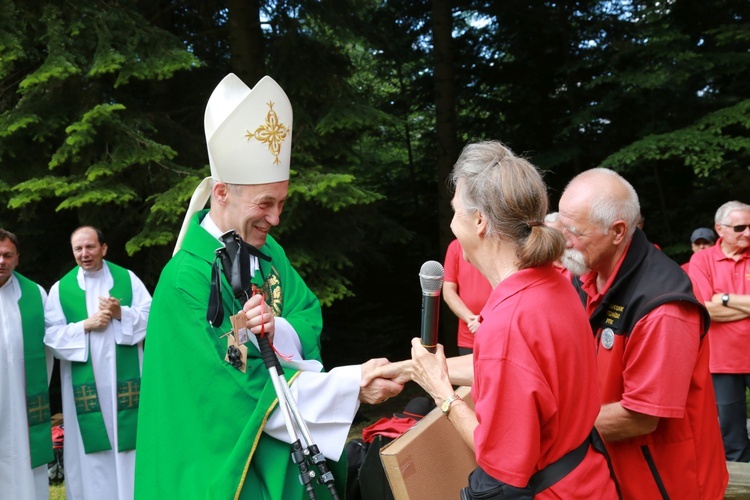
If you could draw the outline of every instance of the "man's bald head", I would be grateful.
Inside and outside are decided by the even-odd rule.
[[[600,277],[607,277],[626,248],[635,230],[640,214],[638,198],[632,186],[618,174],[610,170],[598,168],[583,172],[574,178],[568,185],[562,195],[559,204],[559,215],[567,245],[561,262],[574,274],[582,275],[592,270],[597,272]]]
[[[560,206],[571,206],[574,210],[588,212],[588,221],[605,233],[615,221],[622,220],[628,225],[628,237],[632,236],[640,217],[640,207],[637,194],[631,184],[621,176],[612,170],[601,168],[595,168],[584,172],[572,179],[566,188],[561,198]]]

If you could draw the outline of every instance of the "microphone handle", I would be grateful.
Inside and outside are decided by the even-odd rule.
[[[423,294],[422,307],[421,332],[421,343],[429,352],[434,353],[438,342],[438,326],[439,316],[440,298],[439,294],[433,295]]]

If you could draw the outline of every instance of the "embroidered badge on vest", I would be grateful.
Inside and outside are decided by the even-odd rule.
[[[607,327],[617,331],[621,327],[622,319],[625,310],[624,306],[613,304],[609,304],[606,310],[602,327]]]

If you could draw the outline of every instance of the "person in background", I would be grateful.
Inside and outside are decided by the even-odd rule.
[[[148,329],[149,343],[144,362],[135,486],[138,499],[205,498],[299,499],[305,494],[298,465],[291,461],[291,440],[272,380],[259,351],[256,335],[267,335],[279,357],[300,414],[320,450],[327,458],[335,479],[344,480],[347,472],[339,460],[360,401],[377,404],[400,392],[402,385],[379,378],[360,388],[360,379],[386,360],[371,360],[361,365],[339,367],[322,374],[320,343],[322,320],[320,303],[290,262],[280,244],[268,233],[278,224],[288,194],[292,139],[292,107],[284,90],[267,75],[251,89],[231,73],[219,83],[208,100],[204,123],[212,177],[203,180],[194,193],[172,258],[165,267],[156,288]],[[323,486],[314,484],[320,495],[330,496]],[[201,210],[210,196],[210,210]],[[249,283],[244,283],[244,267]]]
[[[104,259],[108,249],[103,233],[95,227],[82,226],[72,233],[70,242],[77,266],[52,286],[45,308],[47,330],[44,341],[60,361],[62,399],[65,429],[64,461],[66,498],[70,500],[125,500],[133,498],[136,434],[143,344],[152,297],[142,282],[133,272]]]
[[[47,295],[42,287],[15,271],[19,261],[19,240],[12,232],[0,228],[0,422],[0,485],[3,498],[47,500],[49,493],[49,481],[47,464],[54,459],[52,447],[50,405],[48,388],[53,366],[52,354],[44,347],[44,305]]]
[[[555,229],[562,232],[562,225],[559,220],[559,212],[551,212],[546,215],[544,220],[544,224]],[[568,280],[572,280],[572,275],[568,270],[562,263],[560,259],[553,262],[553,267],[566,277]]]
[[[692,253],[695,253],[706,248],[712,247],[716,241],[716,236],[713,230],[705,227],[697,228],[692,232],[690,239]],[[681,265],[681,268],[687,273],[689,273],[689,261]]]
[[[454,239],[448,246],[444,263],[445,272],[442,292],[444,300],[451,310],[458,318],[458,351],[460,355],[471,354],[473,349],[474,336],[479,326],[479,313],[484,305],[492,290],[490,283],[474,266],[465,260],[462,249],[458,240]]]
[[[701,295],[711,317],[709,333],[711,338],[710,365],[721,427],[726,461],[750,462],[750,444],[747,429],[746,390],[750,385],[750,350],[746,348],[750,339],[750,205],[736,201],[730,201],[720,206],[715,215],[715,229],[719,236],[716,245],[692,255],[689,267],[690,278]]]
[[[597,168],[583,172],[570,181],[559,202],[560,219],[567,243],[563,262],[576,277],[574,284],[589,316],[596,341],[601,404],[596,426],[607,447],[624,499],[684,498],[721,499],[728,481],[728,475],[723,453],[712,384],[708,369],[709,343],[706,334],[709,322],[707,310],[693,295],[691,281],[675,262],[654,246],[636,226],[639,219],[639,199],[631,184],[612,170]]]

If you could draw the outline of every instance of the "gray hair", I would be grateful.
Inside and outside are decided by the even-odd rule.
[[[595,197],[590,208],[589,220],[606,232],[612,224],[618,220],[622,220],[626,222],[628,226],[628,237],[632,236],[641,218],[641,214],[638,196],[634,188],[626,179],[616,172],[612,170],[604,168],[596,168],[585,171],[585,173],[598,173],[616,180],[626,189],[627,195],[625,199],[619,199],[610,195],[607,191],[603,192]]]
[[[750,205],[735,200],[727,202],[720,207],[717,211],[715,215],[715,223],[720,224],[724,224],[729,214],[734,211],[750,211]]]
[[[450,179],[454,188],[462,181],[459,197],[465,209],[470,212],[478,211],[487,218],[487,237],[501,239],[515,245],[520,268],[535,267],[553,262],[562,255],[565,243],[561,233],[553,228],[549,228],[542,223],[548,208],[547,189],[537,168],[525,159],[517,156],[499,141],[485,141],[466,146],[454,166]]]
[[[546,215],[543,222],[547,224],[549,224],[556,223],[559,219],[559,213],[557,212],[551,212]]]

